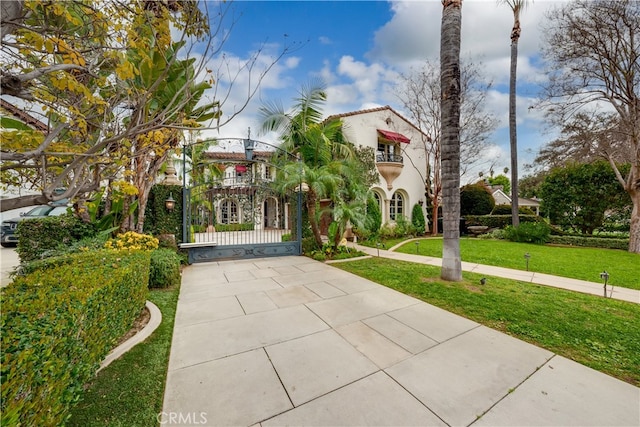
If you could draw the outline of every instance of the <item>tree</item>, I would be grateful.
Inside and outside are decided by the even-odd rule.
[[[256,84],[250,88],[245,102],[222,118],[220,114],[212,128],[218,128],[234,118],[247,104],[270,68],[288,51],[286,47],[276,59],[261,70],[256,69],[261,48],[236,73],[229,75],[229,65],[223,59],[217,69],[209,64],[220,55],[225,39],[223,23],[230,6],[224,2],[212,3],[194,0],[158,1],[112,0],[49,2],[35,0],[11,5],[11,23],[2,18],[1,85],[3,97],[11,95],[22,110],[39,118],[47,125],[44,131],[6,128],[3,123],[0,157],[3,179],[10,176],[9,184],[19,181],[40,192],[34,196],[22,196],[2,201],[1,211],[65,198],[82,200],[104,182],[118,180],[131,184],[125,173],[140,173],[153,180],[154,168],[148,160],[153,157],[153,163],[160,163],[161,157],[150,153],[163,153],[175,143],[177,134],[194,127],[196,122],[185,123],[184,110],[201,95],[204,105],[218,101],[217,110],[221,111],[226,95],[218,90],[224,72],[228,91],[241,73],[257,74]],[[189,64],[193,72],[185,70],[187,81],[180,87],[177,80],[173,87],[168,78],[182,64]],[[131,148],[142,139],[148,140],[143,151]],[[211,86],[214,93],[200,94],[203,82]],[[207,113],[192,107],[190,111],[203,120]],[[145,67],[153,72],[153,81],[143,79]],[[218,7],[216,13],[209,14],[208,7]],[[155,70],[159,60],[167,65]],[[130,168],[136,161],[139,165],[134,172]]]
[[[423,177],[424,181],[426,197],[430,199],[433,219],[437,217],[442,188],[441,163],[441,109],[440,66],[437,62],[426,61],[421,67],[401,76],[398,98],[408,113],[411,120],[421,132],[421,142],[423,147],[427,174]],[[479,162],[489,143],[489,138],[497,123],[495,117],[485,109],[487,94],[492,85],[481,74],[480,67],[470,62],[462,65],[461,74],[460,148],[461,176],[471,167]],[[437,221],[432,221],[432,234],[438,234]]]
[[[262,123],[261,132],[276,131],[280,133],[282,142],[282,152],[300,157],[301,165],[295,162],[285,167],[287,172],[280,179],[280,188],[293,188],[296,179],[300,180],[300,173],[303,181],[309,188],[306,201],[310,224],[317,246],[321,248],[322,244],[319,222],[321,213],[318,208],[320,200],[326,197],[335,202],[339,200],[345,204],[340,211],[352,221],[351,214],[365,214],[364,204],[365,200],[361,200],[362,210],[348,204],[353,198],[337,198],[338,193],[346,178],[355,173],[352,169],[356,164],[351,161],[355,158],[353,145],[345,141],[342,134],[342,124],[339,119],[323,121],[321,108],[326,99],[325,85],[319,80],[303,86],[291,109],[287,112],[280,103],[268,103],[261,107]],[[348,186],[342,186],[344,192]]]
[[[517,132],[516,111],[516,101],[517,89],[516,90],[517,67],[518,43],[521,31],[520,20],[520,14],[527,6],[529,0],[499,0],[500,3],[508,5],[512,10],[514,18],[514,24],[511,33],[510,85],[509,96],[509,120],[510,142],[511,172],[511,180],[512,184],[511,193],[512,224],[515,228],[519,225],[518,188]]]
[[[411,222],[412,224],[420,235],[424,234],[426,225],[425,218],[422,206],[419,204],[415,204],[412,209],[411,218]]]
[[[460,195],[459,191],[460,177],[460,64],[461,18],[462,0],[442,0],[443,10],[441,28],[440,60],[441,68],[441,113],[443,204],[443,255],[441,275],[442,279],[452,281],[458,281],[462,280],[459,233],[460,207]]]
[[[624,191],[620,188],[613,170],[608,162],[602,160],[591,164],[580,164],[576,163],[553,169],[545,179],[541,186],[542,205],[549,215],[551,222],[562,227],[578,231],[584,234],[592,234],[594,230],[603,225],[606,211],[615,211],[624,209],[629,202]]]
[[[461,215],[485,215],[490,214],[495,206],[495,201],[488,189],[481,181],[479,183],[467,185],[461,188],[460,195]]]
[[[511,186],[509,178],[505,175],[500,174],[494,177],[489,177],[487,180],[489,184],[493,186],[498,185],[502,186],[505,194],[509,194],[510,192]]]
[[[616,115],[616,126],[604,126],[605,135],[592,141],[591,147],[608,160],[616,175],[618,181],[630,197],[633,205],[630,221],[630,252],[640,253],[640,92],[640,14],[640,3],[632,0],[603,0],[595,1],[577,0],[551,11],[548,16],[545,34],[545,47],[543,53],[548,65],[550,79],[546,85],[546,106],[554,121],[564,122],[575,113],[587,111],[593,113],[598,108]],[[621,152],[629,153],[630,157],[624,160],[632,165],[627,173],[623,173],[617,163]],[[623,146],[607,143],[606,132],[611,138],[623,142]]]

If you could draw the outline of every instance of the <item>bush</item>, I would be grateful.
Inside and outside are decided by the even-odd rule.
[[[99,364],[116,343],[130,328],[144,306],[148,290],[149,251],[116,252],[102,250],[66,255],[58,265],[15,278],[12,284],[2,290],[2,311],[0,322],[2,333],[0,358],[3,425],[50,426],[64,424],[71,406],[78,401],[84,386],[96,372]]]
[[[486,226],[490,228],[504,228],[512,224],[512,220],[511,215],[468,215],[464,217],[466,221],[466,227],[478,225]],[[544,222],[544,218],[534,215],[519,215],[520,224],[527,222]]]
[[[60,215],[62,216],[37,218],[21,221],[18,225],[16,232],[18,239],[17,252],[22,263],[42,258],[46,253],[57,249],[62,246],[67,246],[78,240],[96,235],[96,230],[95,225],[83,222],[81,219],[71,215]]]
[[[559,245],[591,247],[597,248],[612,249],[628,250],[629,244],[629,239],[608,238],[571,236],[559,236],[551,235],[548,243]]]
[[[105,249],[124,250],[153,250],[158,248],[159,244],[159,240],[151,235],[141,234],[131,231],[129,231],[118,235],[114,238],[109,240],[105,243]]]
[[[483,183],[478,183],[463,186],[460,193],[461,215],[485,215],[491,213],[495,205],[495,201],[492,195]]]
[[[173,250],[164,248],[160,248],[151,252],[149,279],[149,288],[165,288],[180,284],[181,275],[180,272],[181,257]]]
[[[216,224],[215,228],[217,232],[242,231],[253,231],[255,228],[255,224],[251,223],[243,223],[241,224]]]
[[[416,233],[420,235],[424,234],[426,225],[425,220],[424,213],[421,205],[415,204],[412,210],[412,216],[411,218],[412,224],[415,229]]]
[[[378,203],[374,197],[369,197],[367,200],[367,205],[366,210],[367,214],[365,222],[365,229],[373,234],[377,233],[380,229],[382,225],[382,215]]]
[[[511,209],[511,205],[504,204],[500,204],[495,206],[491,212],[491,215],[512,215]],[[519,215],[535,215],[531,208],[524,206],[519,206]]]
[[[491,231],[490,232],[478,235],[477,238],[482,239],[493,239],[502,240],[506,239],[506,233],[504,229],[495,229]]]
[[[505,235],[506,239],[516,242],[543,244],[549,240],[550,232],[549,226],[545,222],[531,223],[525,223],[520,224],[518,227],[508,226],[505,230]]]

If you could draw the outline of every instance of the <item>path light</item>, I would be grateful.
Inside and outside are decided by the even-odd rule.
[[[175,207],[175,205],[176,201],[173,199],[172,194],[171,192],[170,195],[165,201],[165,205],[166,209],[170,212],[172,212]]]
[[[529,271],[529,260],[531,256],[528,252],[524,254],[524,257],[526,261],[526,271]]]
[[[604,280],[604,296],[606,299],[607,295],[607,284],[609,276],[609,274],[606,270],[601,273],[600,274],[600,278]]]
[[[419,254],[419,246],[420,242],[419,241],[415,241],[416,250],[416,254]]]
[[[381,244],[379,241],[377,244],[376,242],[377,250],[377,255],[379,258],[379,251]]]

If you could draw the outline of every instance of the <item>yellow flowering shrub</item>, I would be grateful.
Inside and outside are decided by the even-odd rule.
[[[105,243],[105,248],[115,250],[154,250],[158,248],[159,240],[152,236],[131,231],[128,232],[117,235],[115,238],[111,239]]]

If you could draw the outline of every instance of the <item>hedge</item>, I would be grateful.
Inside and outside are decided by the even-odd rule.
[[[2,306],[0,325],[2,332],[0,363],[3,425],[11,426],[20,425],[28,426],[63,425],[68,417],[69,408],[78,401],[84,386],[95,373],[100,363],[121,336],[128,331],[144,306],[148,290],[150,254],[146,251],[112,251],[102,250],[67,255],[55,266],[52,262],[47,269],[37,270],[26,276],[16,277],[11,285],[1,290]]]
[[[19,222],[16,232],[16,236],[18,237],[17,252],[22,262],[32,261],[46,256],[47,252],[52,251],[61,245],[68,245],[75,241],[88,237],[94,236],[96,233],[95,225],[83,222],[81,219],[71,215],[62,215],[54,217],[47,217],[30,219]]]
[[[599,248],[628,250],[629,246],[629,239],[628,239],[589,237],[567,236],[561,236],[551,235],[549,238],[549,243],[551,244],[573,246],[579,246]]]
[[[466,215],[464,217],[466,221],[466,226],[478,226],[476,225],[486,226],[490,228],[504,228],[512,224],[512,219],[511,215]],[[544,218],[534,215],[523,215],[519,215],[520,223],[529,222],[543,222]]]
[[[181,279],[180,266],[181,257],[173,250],[165,248],[160,248],[151,252],[151,259],[149,279],[149,288],[164,288],[173,286],[179,284]]]
[[[239,223],[237,224],[217,224],[215,227],[216,232],[220,232],[241,231],[252,231],[256,228],[254,223]]]

